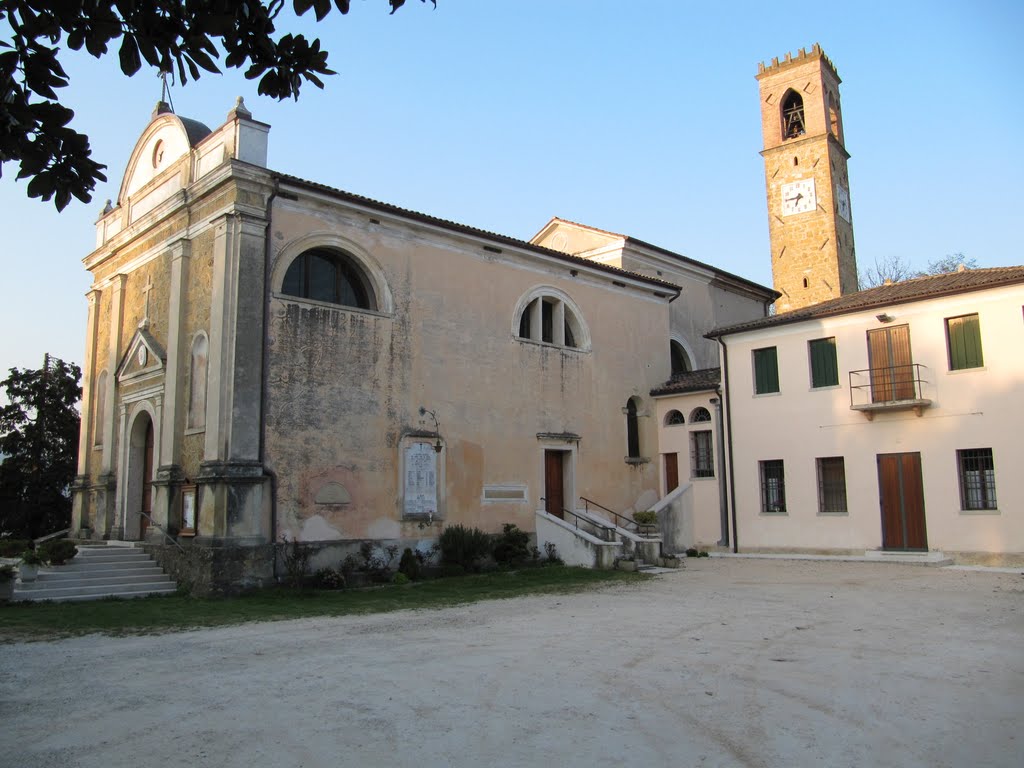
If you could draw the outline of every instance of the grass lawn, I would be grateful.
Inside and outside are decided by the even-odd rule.
[[[440,579],[399,586],[393,585],[344,591],[297,591],[281,588],[256,591],[239,597],[202,599],[185,596],[161,596],[126,600],[116,599],[68,603],[21,603],[0,604],[0,641],[44,640],[93,633],[114,635],[141,634],[310,617],[377,613],[408,609],[430,609],[487,600],[542,594],[566,593],[617,583],[633,583],[649,578],[641,574],[556,566]]]

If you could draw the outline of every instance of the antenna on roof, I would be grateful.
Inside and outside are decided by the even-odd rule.
[[[170,87],[174,82],[174,77],[173,70],[167,69],[160,71],[158,75],[162,82],[162,86],[160,102],[169,105],[170,112],[174,113],[173,99],[172,101]],[[170,78],[170,85],[167,79]]]

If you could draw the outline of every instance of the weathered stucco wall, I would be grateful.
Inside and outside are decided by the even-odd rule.
[[[417,413],[421,405],[436,412],[440,422],[446,489],[445,519],[497,532],[506,521],[532,531],[534,514],[544,494],[542,433],[573,433],[581,439],[556,446],[574,450],[576,464],[567,477],[566,504],[573,505],[573,495],[586,495],[616,509],[629,509],[640,496],[657,494],[657,462],[628,467],[624,408],[631,395],[641,398],[640,434],[643,457],[655,457],[658,438],[648,391],[668,377],[666,300],[636,289],[613,286],[610,279],[571,274],[568,265],[552,266],[483,250],[479,244],[451,235],[426,232],[403,223],[380,225],[347,213],[324,209],[314,213],[292,205],[274,210],[273,235],[277,250],[290,255],[289,243],[314,231],[329,231],[348,239],[350,252],[379,264],[393,299],[393,313],[359,311],[277,296],[270,303],[266,461],[278,479],[278,532],[310,540],[416,537],[418,521],[401,521],[399,459],[402,434],[434,427]],[[570,349],[515,339],[515,310],[521,296],[541,285],[564,291],[579,308],[592,342],[589,350]],[[481,503],[484,485],[519,485],[527,488],[524,502]],[[338,505],[315,504],[317,493],[330,482],[342,485],[352,501]],[[286,265],[274,264],[274,274],[281,276]]]

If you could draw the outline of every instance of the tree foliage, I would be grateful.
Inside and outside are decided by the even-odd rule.
[[[0,453],[5,454],[0,469],[0,532],[31,539],[64,528],[69,524],[71,507],[70,488],[76,474],[80,417],[75,407],[81,395],[79,366],[46,355],[43,368],[37,370],[12,368],[0,387],[6,391],[8,404],[0,408]]]
[[[105,181],[104,166],[92,159],[88,137],[70,127],[75,112],[59,103],[57,91],[69,85],[69,78],[60,61],[61,45],[101,58],[116,48],[121,72],[130,77],[146,65],[161,71],[176,72],[181,83],[199,79],[201,72],[219,73],[218,60],[227,68],[243,68],[246,79],[259,79],[258,92],[276,98],[297,97],[305,81],[323,88],[322,76],[336,74],[327,65],[328,51],[322,50],[319,38],[309,41],[302,34],[276,36],[275,22],[286,0],[39,0],[0,0],[0,20],[10,26],[10,40],[0,40],[0,175],[7,161],[20,163],[17,179],[28,179],[27,195],[47,201],[53,198],[57,210],[64,210],[72,196],[89,203],[97,181]],[[350,10],[350,0],[292,0],[293,10],[300,16],[313,9],[317,22],[322,20],[335,8],[344,15]],[[405,4],[405,0],[388,0],[392,14]]]
[[[897,254],[875,259],[873,266],[861,270],[858,275],[859,289],[864,290],[880,286],[890,282],[894,283],[913,278],[946,273],[955,271],[962,265],[969,270],[978,268],[977,258],[966,257],[961,251],[929,262],[924,271],[913,267],[909,261]]]

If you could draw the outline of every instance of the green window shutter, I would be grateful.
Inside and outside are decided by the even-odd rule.
[[[946,321],[950,360],[950,370],[956,370],[983,367],[983,359],[979,319],[977,314],[955,318],[951,318]]]
[[[779,392],[779,384],[777,358],[777,351],[775,347],[754,350],[755,386],[755,392],[759,394]]]
[[[812,387],[818,387],[835,386],[839,384],[835,337],[809,341],[812,378]]]

